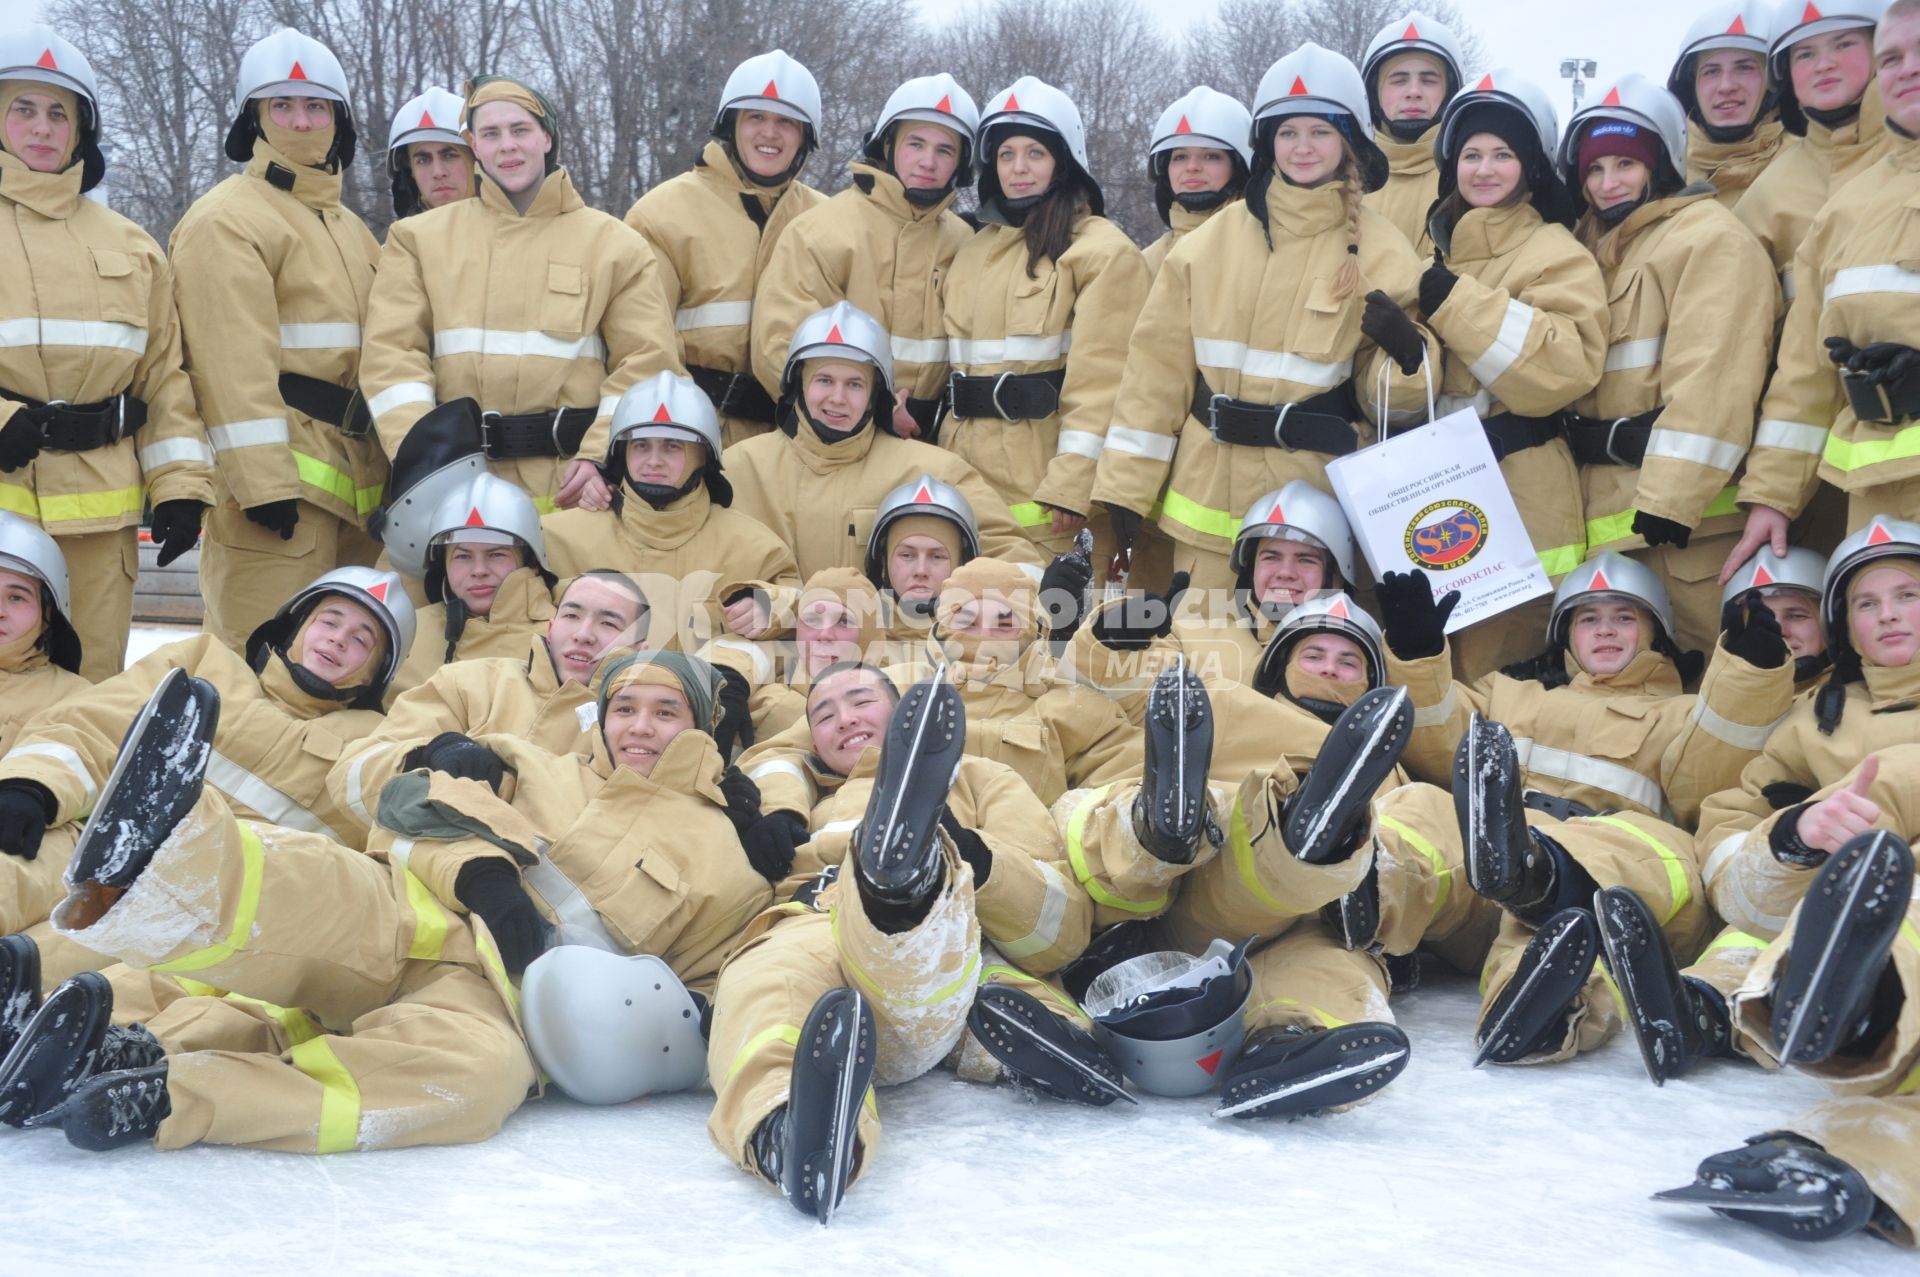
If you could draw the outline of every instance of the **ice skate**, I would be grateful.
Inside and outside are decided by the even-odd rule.
[[[1452,793],[1465,848],[1468,881],[1476,893],[1521,916],[1545,903],[1554,892],[1554,858],[1527,826],[1521,781],[1522,773],[1512,737],[1506,726],[1474,714],[1455,751]]]
[[[1212,1113],[1217,1117],[1296,1117],[1359,1102],[1386,1086],[1405,1069],[1410,1053],[1409,1039],[1395,1024],[1362,1021],[1330,1029],[1272,1028],[1251,1035],[1221,1081],[1222,1102]]]
[[[1673,953],[1651,912],[1634,892],[1621,886],[1602,890],[1595,898],[1595,914],[1604,950],[1604,959],[1625,1009],[1625,1020],[1637,1043],[1649,1077],[1657,1086],[1688,1071],[1700,1058],[1729,1055],[1731,1031],[1727,1005],[1719,993],[1703,983],[1683,976]]]
[[[22,1031],[0,1066],[0,1122],[19,1128],[57,1108],[93,1069],[108,1030],[112,1004],[111,986],[103,975],[87,971],[67,981],[49,995]]]
[[[1759,1136],[1743,1147],[1708,1156],[1699,1166],[1694,1183],[1654,1194],[1654,1200],[1709,1207],[1719,1214],[1797,1241],[1830,1241],[1862,1230],[1873,1217],[1878,1202],[1863,1176],[1851,1166],[1793,1135]]]
[[[1207,779],[1212,757],[1213,731],[1212,708],[1204,685],[1183,661],[1157,677],[1149,695],[1144,727],[1144,770],[1132,811],[1133,829],[1141,845],[1156,858],[1171,864],[1192,864],[1203,833],[1217,846],[1224,837],[1213,820],[1208,802]]]
[[[161,1122],[172,1112],[167,1087],[167,1064],[163,1061],[145,1066],[98,1073],[84,1081],[59,1110],[59,1121],[70,1144],[92,1151],[107,1151],[153,1139]]]
[[[1329,730],[1316,759],[1284,806],[1282,832],[1285,844],[1299,860],[1314,864],[1331,864],[1345,859],[1356,851],[1367,824],[1374,793],[1393,771],[1409,739],[1414,719],[1411,699],[1405,688],[1378,688],[1368,691],[1344,711]]]
[[[1598,928],[1591,913],[1583,909],[1566,909],[1552,916],[1536,933],[1524,951],[1518,967],[1489,1010],[1477,1039],[1480,1047],[1474,1062],[1476,1067],[1486,1062],[1513,1063],[1549,1046],[1563,1034],[1573,1002],[1591,974],[1598,949]]]
[[[944,880],[944,865],[937,836],[938,821],[966,744],[965,710],[956,689],[941,676],[916,684],[904,694],[889,719],[871,797],[854,841],[861,888],[883,903],[906,906],[930,900]]]
[[[1061,1100],[1101,1107],[1119,1100],[1137,1103],[1122,1085],[1121,1074],[1108,1051],[1090,1033],[1053,1014],[1031,995],[1008,986],[982,985],[967,1019],[969,1027],[981,1044],[1020,1084]]]
[[[23,933],[0,937],[0,1060],[4,1060],[40,1004],[41,963],[37,944]]]
[[[1787,959],[1775,976],[1772,998],[1771,1034],[1778,1058],[1785,1064],[1814,1064],[1830,1058],[1869,1016],[1892,943],[1901,930],[1913,892],[1914,864],[1910,847],[1899,836],[1875,829],[1854,837],[1827,860],[1801,902]]]
[[[1357,888],[1322,908],[1320,917],[1349,950],[1365,949],[1376,940],[1380,923],[1379,866],[1377,861],[1369,865],[1367,873]]]
[[[853,1170],[858,1112],[868,1092],[876,1064],[874,1023],[871,1010],[857,990],[843,987],[828,991],[814,1004],[797,1041],[788,1103],[769,1117],[756,1134],[753,1146],[763,1171],[781,1187],[790,1204],[827,1225],[843,1197]]]

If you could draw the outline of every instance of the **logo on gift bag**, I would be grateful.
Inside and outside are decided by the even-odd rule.
[[[1471,561],[1487,542],[1487,516],[1478,506],[1460,500],[1448,500],[1431,504],[1420,510],[1407,527],[1404,544],[1406,554],[1419,565],[1434,569],[1453,569]]]

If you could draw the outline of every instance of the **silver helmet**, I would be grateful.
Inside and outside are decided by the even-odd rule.
[[[1821,595],[1827,560],[1815,551],[1802,547],[1791,547],[1784,556],[1776,555],[1770,545],[1763,545],[1728,581],[1722,593],[1722,606],[1756,589],[1764,596],[1786,591],[1799,591],[1818,599]]]
[[[1806,40],[1836,31],[1877,27],[1891,0],[1783,0],[1774,15],[1768,55],[1771,82],[1778,94],[1783,118],[1787,120],[1791,131],[1804,133],[1805,117],[1793,88],[1789,64],[1792,47]]]
[[[1235,946],[1217,938],[1201,956],[1172,951],[1146,953],[1105,970],[1090,983],[1083,1003],[1101,1039],[1128,1080],[1149,1093],[1179,1098],[1203,1094],[1215,1088],[1221,1074],[1236,1060],[1245,1040],[1245,1013],[1252,994],[1252,973],[1245,954],[1251,940]]]
[[[427,557],[426,592],[431,602],[443,602],[446,547],[455,544],[517,545],[551,586],[555,580],[547,554],[539,512],[531,497],[521,487],[483,471],[471,478],[465,486],[443,496],[432,516]]]
[[[1447,93],[1449,98],[1461,88],[1465,72],[1458,40],[1450,28],[1425,13],[1412,11],[1382,27],[1370,41],[1360,67],[1362,77],[1373,95],[1369,101],[1378,109],[1376,75],[1388,60],[1401,54],[1418,52],[1428,54],[1440,60],[1447,75]]]
[[[1148,172],[1156,176],[1165,170],[1166,161],[1163,157],[1176,148],[1208,146],[1233,152],[1246,167],[1252,163],[1251,135],[1252,118],[1247,106],[1229,95],[1201,84],[1167,106],[1156,122],[1147,152]]]
[[[783,374],[784,387],[790,393],[796,391],[800,365],[810,359],[830,359],[869,364],[875,367],[879,383],[877,390],[891,393],[894,377],[890,335],[881,323],[848,301],[841,301],[808,317],[797,326],[791,339]]]
[[[1589,131],[1597,127],[1624,126],[1631,129],[1643,128],[1652,132],[1661,144],[1670,180],[1677,184],[1684,180],[1688,140],[1686,113],[1678,98],[1662,86],[1638,73],[1629,73],[1610,85],[1597,101],[1572,117],[1559,145],[1558,161],[1561,177],[1577,208],[1585,209],[1583,176],[1577,171],[1580,148]]]
[[[284,96],[323,98],[336,103],[334,156],[343,170],[352,163],[356,137],[346,77],[338,58],[321,42],[289,28],[282,28],[253,44],[241,58],[232,101],[230,126],[225,143],[225,155],[237,164],[250,160],[256,123],[251,103],[257,99]]]
[[[522,1023],[535,1062],[567,1094],[580,1102],[599,1105],[619,1104],[651,1094],[693,1089],[706,1081],[706,1050],[698,1004],[666,963],[656,956],[615,953],[589,943],[564,943],[545,952],[527,967],[521,986]],[[562,935],[567,935],[567,910],[560,908]],[[598,919],[586,908],[590,933]]]
[[[822,119],[822,100],[818,83],[809,69],[786,52],[778,49],[745,59],[728,74],[711,128],[712,135],[730,144],[733,139],[730,114],[740,110],[761,110],[793,119],[803,125],[805,136],[793,168],[798,169],[818,143]]]
[[[976,516],[965,496],[956,488],[928,474],[923,475],[894,489],[883,497],[876,511],[867,549],[865,571],[871,581],[884,587],[887,582],[887,529],[901,518],[922,515],[945,519],[958,527],[963,553],[955,567],[980,554],[980,538]]]
[[[1016,136],[1023,126],[1050,131],[1063,139],[1072,166],[1086,186],[1093,213],[1101,214],[1105,198],[1091,171],[1084,124],[1077,106],[1065,92],[1033,75],[1025,75],[992,97],[980,120],[978,133],[981,158],[979,184],[982,201],[1000,198],[997,174],[990,151],[996,144],[995,132]]]
[[[978,107],[966,90],[950,74],[942,73],[906,80],[890,94],[864,144],[863,155],[876,166],[885,162],[890,132],[895,124],[907,121],[938,124],[954,131],[960,138],[960,158],[951,182],[956,185],[971,181],[973,155],[980,119]]]
[[[1359,70],[1345,57],[1310,41],[1274,62],[1260,79],[1253,112],[1253,145],[1256,165],[1271,165],[1273,135],[1281,119],[1300,114],[1352,119],[1352,128],[1343,132],[1361,163],[1363,187],[1371,193],[1385,185],[1389,170],[1388,160],[1375,139],[1369,93]]]
[[[389,497],[368,520],[368,533],[384,545],[390,564],[410,576],[423,578],[427,570],[427,553],[434,530],[433,520],[442,500],[451,493],[463,490],[476,476],[487,473],[483,431],[477,402],[469,397],[432,407],[411,427],[394,454],[386,489]]]
[[[291,596],[272,616],[253,631],[247,643],[246,656],[255,669],[263,668],[268,650],[291,642],[313,608],[326,596],[341,595],[368,608],[381,626],[388,646],[371,683],[355,703],[376,705],[411,649],[416,632],[416,613],[399,573],[350,564],[327,571]]]
[[[630,387],[619,399],[612,414],[610,436],[612,444],[638,438],[673,438],[704,445],[716,462],[723,448],[720,423],[712,402],[693,380],[665,370]]]
[[[1293,648],[1306,636],[1316,633],[1336,633],[1360,645],[1367,664],[1367,688],[1383,687],[1387,680],[1386,648],[1378,622],[1343,591],[1304,600],[1289,611],[1277,627],[1262,654],[1254,676],[1255,689],[1271,696],[1285,688],[1285,670]]]
[[[1853,577],[1864,567],[1877,560],[1889,558],[1920,559],[1920,524],[1883,515],[1875,515],[1866,525],[1843,540],[1826,562],[1821,579],[1821,616],[1830,647],[1852,650],[1851,635],[1846,623],[1846,591]]]
[[[1303,542],[1327,550],[1343,584],[1352,585],[1356,581],[1353,533],[1339,501],[1302,480],[1293,480],[1280,489],[1257,498],[1243,518],[1232,547],[1230,564],[1237,574],[1248,570],[1255,560],[1259,542],[1272,538]]]
[[[81,661],[80,640],[71,623],[72,607],[68,567],[57,541],[35,522],[5,511],[0,511],[0,569],[36,580],[44,587],[43,594],[51,603],[51,615],[43,615],[44,645],[51,662],[77,674]]]
[[[101,131],[98,83],[92,67],[82,51],[45,25],[34,25],[0,35],[0,80],[27,80],[71,91],[79,98],[81,113],[73,156],[83,164],[82,191],[91,190],[104,177],[105,159],[100,145]]]
[[[1609,550],[1583,563],[1564,578],[1554,593],[1548,628],[1548,644],[1557,647],[1566,646],[1572,610],[1582,603],[1602,597],[1624,598],[1647,610],[1654,618],[1661,632],[1660,637],[1670,644],[1678,640],[1675,619],[1668,591],[1656,573],[1644,564]]]

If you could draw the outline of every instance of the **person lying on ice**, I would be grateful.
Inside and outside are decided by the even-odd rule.
[[[55,927],[74,942],[127,964],[63,983],[22,1029],[0,1068],[0,1122],[63,1125],[78,1145],[103,1148],[153,1136],[165,1148],[206,1141],[307,1152],[477,1140],[491,1134],[524,1098],[534,1078],[512,981],[555,940],[656,957],[695,994],[705,994],[736,935],[768,901],[768,888],[739,849],[717,752],[701,725],[711,720],[713,674],[689,656],[639,653],[609,672],[592,752],[560,759],[506,737],[487,738],[513,770],[500,790],[423,770],[388,785],[380,800],[381,829],[370,857],[315,835],[238,821],[200,777],[220,703],[210,684],[181,677],[163,684],[133,734],[77,851]],[[19,936],[3,945],[13,995],[26,994],[36,954]]]

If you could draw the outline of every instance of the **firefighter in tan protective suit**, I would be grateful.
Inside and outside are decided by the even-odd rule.
[[[1237,100],[1202,84],[1173,102],[1159,117],[1149,142],[1145,163],[1153,182],[1156,207],[1169,229],[1142,252],[1150,276],[1156,273],[1175,244],[1233,201],[1243,190],[1252,161],[1250,112]]]
[[[1765,380],[1779,298],[1762,251],[1705,186],[1683,187],[1685,114],[1675,97],[1643,77],[1629,74],[1569,122],[1558,156],[1562,177],[1582,214],[1575,233],[1595,253],[1605,282],[1608,311],[1604,370],[1596,388],[1573,403],[1563,418],[1574,458],[1580,465],[1588,557],[1610,551],[1630,554],[1654,568],[1673,602],[1680,648],[1710,650],[1718,627],[1718,574],[1741,525],[1732,480],[1753,439],[1754,410]]]
[[[891,334],[896,404],[889,428],[903,437],[931,440],[948,379],[948,342],[943,326],[942,289],[955,255],[973,232],[952,208],[958,185],[971,179],[978,111],[970,95],[945,73],[907,80],[889,96],[859,158],[851,164],[852,185],[795,222],[772,252],[756,294],[752,340],[755,376],[777,398],[794,329],[807,317],[844,299],[875,318]]]
[[[387,468],[358,388],[362,330],[379,247],[362,222],[341,204],[342,174],[354,157],[356,128],[340,63],[324,45],[284,28],[254,45],[242,59],[225,155],[247,167],[196,201],[172,232],[170,248],[189,375],[218,465],[215,506],[208,516],[200,569],[208,630],[236,651],[286,597],[334,565],[370,565],[378,553],[362,526],[382,497]]]
[[[1768,57],[1774,13],[1754,0],[1720,0],[1700,13],[1688,29],[1666,84],[1686,109],[1688,124],[1686,181],[1712,183],[1719,202],[1730,210],[1793,139],[1787,134],[1778,109],[1779,93],[1771,81]]]
[[[468,141],[458,130],[465,103],[459,95],[435,85],[400,106],[390,126],[385,170],[390,176],[395,220],[478,195],[477,165]]]
[[[1569,233],[1574,212],[1551,159],[1558,136],[1557,118],[1545,93],[1504,69],[1495,69],[1450,100],[1438,129],[1439,195],[1428,227],[1437,255],[1419,281],[1420,312],[1444,348],[1437,411],[1443,414],[1471,405],[1477,412],[1543,569],[1555,584],[1583,560],[1586,542],[1576,469],[1557,414],[1596,386],[1607,354],[1605,286],[1590,253]],[[1541,598],[1460,633],[1453,645],[1460,677],[1468,681],[1537,652],[1550,602]]]
[[[1062,91],[1027,75],[994,96],[980,123],[979,214],[985,227],[959,250],[945,282],[945,324],[953,373],[941,442],[985,475],[1027,535],[1053,555],[1062,552],[1095,512],[1089,497],[1133,325],[1150,283],[1142,257],[1124,233],[1102,216],[1104,197],[1088,166],[1085,132],[1078,109]]]
[[[481,412],[480,439],[493,472],[525,489],[543,511],[577,502],[605,510],[609,493],[592,467],[606,452],[608,422],[620,394],[643,378],[680,367],[657,260],[649,244],[614,219],[584,205],[558,157],[559,126],[544,96],[510,78],[481,76],[469,85],[461,124],[481,166],[480,195],[393,225],[371,300],[360,385],[384,446],[401,470],[410,431],[437,404],[472,398]]]
[[[1366,197],[1366,205],[1395,225],[1423,258],[1430,254],[1428,218],[1432,204],[1444,191],[1439,166],[1445,162],[1435,145],[1434,131],[1451,99],[1462,89],[1465,76],[1457,39],[1451,30],[1425,13],[1413,11],[1384,25],[1369,43],[1360,67],[1367,91],[1374,124],[1373,137],[1389,163],[1386,184]]]
[[[83,197],[105,174],[98,97],[92,69],[80,51],[47,28],[36,26],[0,38],[0,254],[10,263],[0,286],[0,510],[39,524],[56,537],[72,574],[86,584],[69,616],[83,643],[82,673],[97,682],[122,668],[131,616],[143,501],[153,504],[153,533],[164,565],[194,547],[204,509],[213,501],[212,459],[183,370],[172,270],[151,237],[101,203]]]
[[[1325,463],[1366,441],[1354,424],[1386,378],[1388,411],[1425,407],[1423,360],[1438,368],[1438,346],[1402,309],[1414,304],[1420,265],[1402,235],[1360,200],[1385,178],[1386,163],[1372,138],[1366,96],[1358,71],[1340,55],[1310,44],[1276,62],[1261,80],[1252,172],[1242,205],[1225,209],[1169,253],[1135,327],[1094,483],[1093,499],[1115,511],[1116,540],[1125,549],[1133,526],[1162,505],[1158,526],[1176,541],[1175,563],[1202,592],[1232,590],[1229,547],[1252,501],[1298,477],[1326,490]]]
[[[750,329],[768,259],[795,219],[827,198],[798,177],[818,141],[822,99],[812,73],[782,50],[743,60],[727,78],[711,137],[691,170],[655,186],[633,203],[624,220],[653,245],[685,368],[713,402],[722,419],[724,442],[729,446],[774,428],[777,393],[761,388],[751,361]]]

